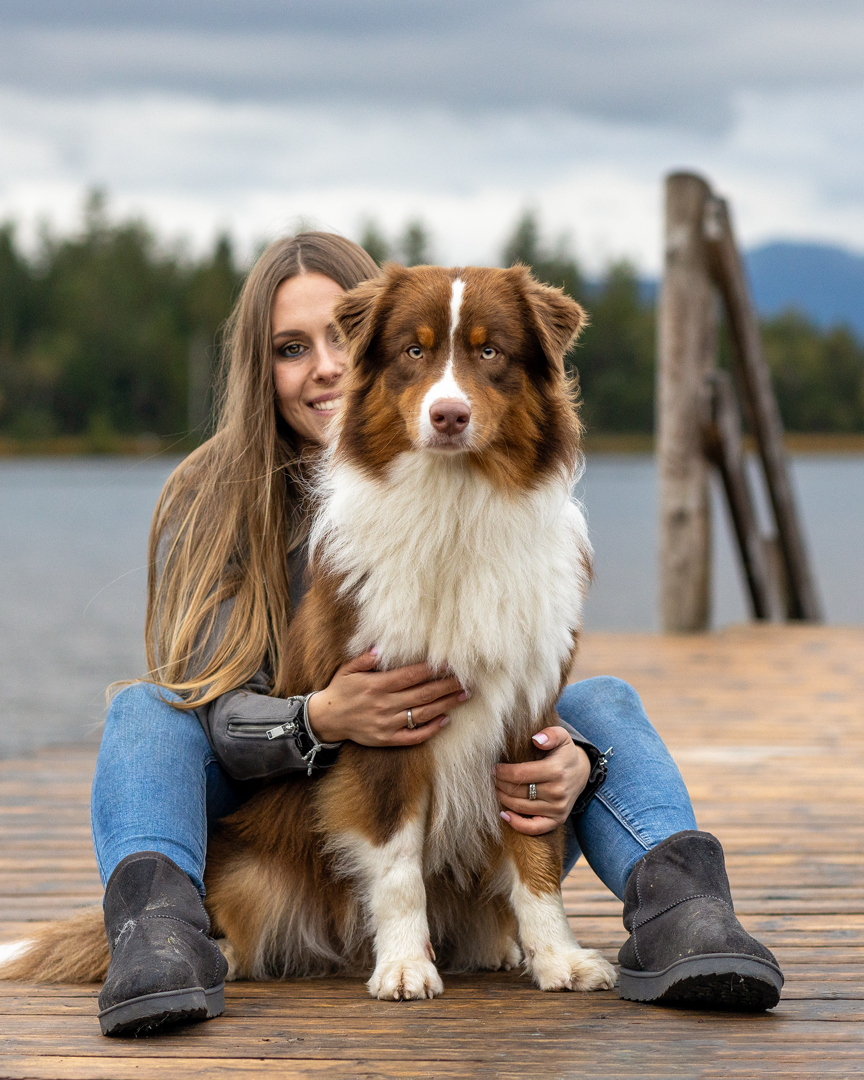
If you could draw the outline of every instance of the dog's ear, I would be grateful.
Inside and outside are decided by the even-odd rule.
[[[391,287],[404,273],[404,268],[397,264],[385,263],[380,276],[363,282],[338,299],[334,307],[333,318],[347,346],[350,355],[354,363],[359,362],[371,345],[385,307],[384,301]]]
[[[562,290],[539,283],[524,265],[515,265],[508,271],[515,279],[529,313],[530,324],[539,341],[542,351],[551,365],[562,371],[564,356],[575,338],[588,323],[587,315],[582,307]]]

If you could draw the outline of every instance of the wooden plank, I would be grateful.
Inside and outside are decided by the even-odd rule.
[[[144,1075],[155,1080],[174,1080],[178,1075],[189,1076],[196,1075],[214,1078],[254,1078],[258,1080],[287,1080],[326,1073],[327,1077],[336,1080],[371,1077],[433,1076],[448,1077],[465,1076],[462,1063],[446,1065],[438,1061],[415,1061],[406,1072],[406,1063],[397,1062],[388,1067],[375,1063],[374,1072],[368,1071],[368,1063],[361,1059],[350,1060],[337,1064],[328,1060],[303,1060],[291,1066],[281,1061],[222,1059],[208,1059],[205,1071],[198,1063],[179,1063],[173,1058],[142,1060],[140,1056],[115,1057],[107,1059],[101,1056],[87,1055],[64,1057],[26,1056],[10,1056],[0,1061],[0,1078],[25,1078],[35,1080],[121,1080]]]
[[[769,1048],[815,1062],[842,1047],[864,1057],[860,1022],[832,1020],[777,1021],[771,1028],[735,1021],[727,1022],[718,1013],[697,1020],[691,1016],[676,1024],[610,1013],[570,1019],[568,1023],[548,1024],[542,1018],[525,1025],[504,1019],[494,1025],[485,1014],[466,1023],[454,1020],[427,1022],[416,1016],[389,1023],[358,1023],[333,1032],[333,1017],[326,1018],[332,1026],[309,1028],[305,1017],[292,1024],[290,1012],[268,1026],[259,1019],[235,1022],[227,1013],[219,1020],[222,1033],[218,1040],[200,1025],[164,1033],[158,1039],[137,1039],[136,1051],[141,1057],[258,1058],[300,1059],[309,1057],[341,1061],[366,1054],[381,1062],[421,1057],[455,1063],[466,1058],[497,1062],[510,1060],[515,1045],[541,1069],[586,1062],[603,1067],[596,1054],[596,1043],[602,1041],[606,1051],[619,1047],[627,1051],[649,1039],[666,1060],[699,1061],[699,1054],[723,1048],[732,1056]],[[71,1017],[51,1023],[59,1030],[52,1049],[59,1056],[98,1052],[107,1057],[124,1053],[123,1043],[92,1034],[93,1018]],[[24,1020],[14,1021],[15,1029],[4,1034],[4,1053],[21,1055],[34,1054],[45,1045],[44,1022],[33,1017],[29,1031],[21,1031]],[[65,1034],[66,1029],[76,1027],[76,1033]]]
[[[185,1076],[283,1078],[315,1076],[326,1071],[328,1078],[358,1080],[397,1077],[489,1077],[498,1080],[523,1080],[535,1076],[530,1059],[514,1060],[492,1067],[478,1060],[457,1063],[423,1060],[372,1063],[360,1058],[337,1063],[307,1059],[290,1063],[208,1058],[206,1072],[196,1063],[180,1063],[171,1059],[148,1059],[145,1065],[137,1056],[115,1057],[107,1060],[94,1056],[43,1059],[34,1056],[9,1058],[9,1071],[0,1071],[0,1077],[23,1077],[35,1080],[125,1080],[145,1074],[155,1078]],[[656,1045],[643,1048],[643,1054],[655,1053],[654,1059],[640,1056],[624,1073],[605,1065],[604,1080],[631,1080],[636,1075],[647,1077],[743,1077],[753,1080],[753,1064],[720,1066],[704,1065],[696,1073],[676,1062],[664,1063]],[[760,1062],[759,1076],[803,1076],[813,1080],[812,1065],[802,1066],[785,1056]],[[858,1074],[850,1070],[864,1064],[862,1057],[829,1064],[818,1074],[822,1077],[851,1077]],[[638,1074],[631,1070],[634,1064],[638,1065]],[[598,1057],[604,1048],[597,1047]]]
[[[423,1021],[478,1018],[478,1001],[483,1003],[482,1015],[484,1022],[510,1022],[512,1007],[518,1008],[519,1023],[531,1024],[547,1018],[550,1023],[619,1010],[620,1015],[633,1009],[651,1025],[662,1023],[676,1012],[649,1010],[621,1000],[613,993],[557,996],[553,999],[526,985],[526,980],[504,986],[496,985],[485,977],[465,982],[452,977],[444,995],[433,1003],[422,1003]],[[370,1000],[361,981],[335,987],[320,987],[315,995],[306,994],[296,983],[266,984],[266,992],[238,985],[227,988],[228,1013],[235,1021],[268,1015],[274,1017],[289,1016],[292,1021],[321,1025],[323,1030],[334,1023],[334,1015],[359,1023],[388,1022],[402,1016],[420,1017],[413,1003],[399,1008]],[[860,974],[836,987],[836,994],[829,995],[820,981],[806,982],[794,973],[789,993],[772,1016],[786,1020],[855,1019],[862,1010],[862,982]],[[14,1030],[15,1018],[47,1016],[94,1016],[98,987],[53,987],[51,993],[33,993],[27,986],[14,987],[0,998],[0,1011],[5,1029]],[[706,1014],[678,1013],[691,1024]]]

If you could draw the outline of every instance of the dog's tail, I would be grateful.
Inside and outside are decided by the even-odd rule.
[[[30,937],[0,947],[0,980],[36,983],[86,983],[104,981],[110,958],[101,908],[87,908],[67,920],[51,923],[37,931]]]

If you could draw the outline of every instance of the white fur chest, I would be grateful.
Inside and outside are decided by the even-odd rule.
[[[570,498],[564,478],[556,477],[534,491],[514,496],[499,492],[456,458],[416,451],[401,456],[391,465],[386,482],[373,480],[348,464],[331,464],[324,483],[324,504],[312,532],[312,549],[345,579],[343,588],[355,598],[359,622],[350,649],[357,654],[375,645],[386,669],[423,660],[449,668],[472,692],[472,699],[454,711],[452,724],[431,741],[442,783],[436,782],[436,817],[440,825],[470,816],[484,832],[498,825],[490,768],[500,757],[508,719],[517,708],[537,717],[552,704],[580,619],[591,554],[584,516]]]

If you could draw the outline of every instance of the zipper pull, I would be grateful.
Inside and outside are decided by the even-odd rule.
[[[295,734],[299,730],[295,721],[290,721],[286,723],[273,728],[266,731],[267,740],[272,740],[287,734]]]

